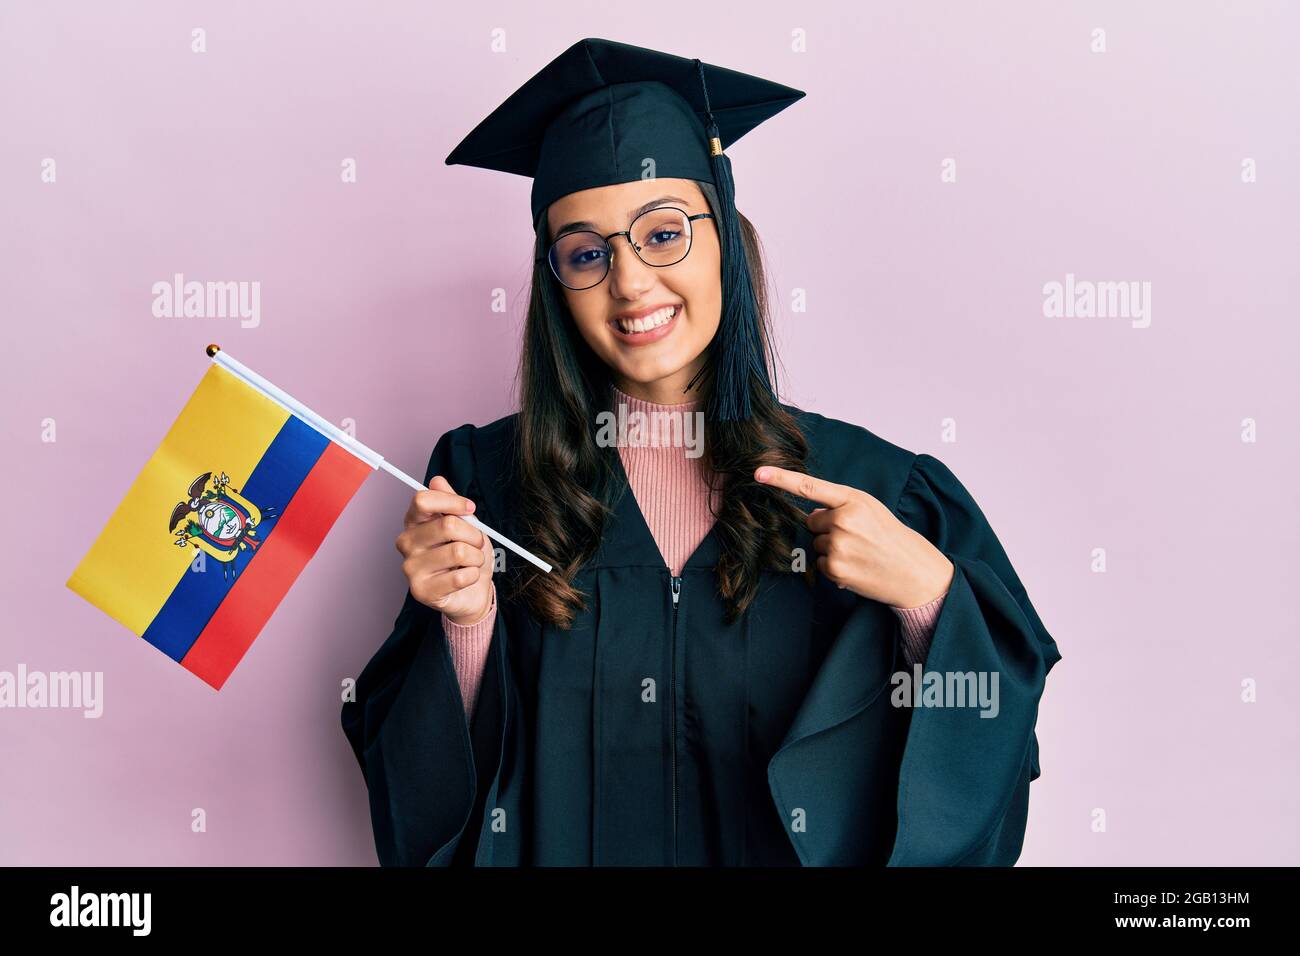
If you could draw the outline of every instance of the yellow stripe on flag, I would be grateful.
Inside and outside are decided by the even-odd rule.
[[[142,636],[191,563],[195,549],[178,547],[167,523],[177,503],[183,501],[192,482],[206,472],[228,474],[232,488],[241,489],[291,413],[220,366],[213,363],[85,557],[66,584],[138,635]]]

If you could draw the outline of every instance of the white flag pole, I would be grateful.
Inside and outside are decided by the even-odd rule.
[[[383,469],[417,491],[428,490],[426,486],[392,465],[380,455],[320,416],[264,378],[234,359],[216,344],[211,344],[205,349],[213,361],[292,413],[319,432],[340,445],[375,469]],[[553,566],[540,559],[504,535],[487,526],[472,515],[457,515],[462,519],[549,574]]]

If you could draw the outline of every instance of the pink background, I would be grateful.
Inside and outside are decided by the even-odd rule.
[[[355,419],[357,437],[417,477],[442,431],[509,413],[530,250],[527,179],[442,164],[460,138],[525,79],[581,36],[605,36],[763,75],[807,91],[806,98],[735,146],[739,206],[761,230],[779,294],[784,398],[945,460],[984,506],[1065,658],[1049,678],[1039,720],[1043,776],[1034,783],[1022,864],[1297,864],[1297,661],[1293,582],[1297,544],[1297,228],[1300,206],[1296,7],[1283,3],[950,3],[705,5],[531,4],[5,3],[0,9],[0,259],[10,365],[2,386],[8,546],[0,559],[0,669],[103,671],[105,715],[90,721],[74,710],[0,710],[0,864],[368,864],[375,860],[363,780],[339,726],[339,690],[387,636],[406,589],[394,543],[410,491],[386,474],[369,479],[220,695],[64,587],[65,581],[202,376],[211,340],[335,422]],[[260,281],[262,320],[153,318],[151,285],[178,271],[195,280]],[[1120,318],[1044,318],[1042,285],[1066,276],[1152,283],[1151,327]],[[359,182],[339,181],[344,158],[357,159]],[[194,26],[207,29],[207,53],[190,52]],[[207,810],[207,833],[190,832],[192,808]],[[1258,421],[1258,442],[1242,443],[1242,418]],[[1245,678],[1258,681],[1258,703],[1239,700]],[[1106,29],[1107,53],[1089,52],[1095,27]],[[57,161],[57,184],[40,181],[44,158]],[[1258,162],[1258,182],[1240,181],[1244,158]],[[42,419],[57,421],[57,442],[41,442]],[[1107,573],[1089,570],[1097,547],[1107,549]],[[946,157],[957,161],[957,183],[939,180]],[[956,419],[958,442],[941,441],[943,419]],[[807,31],[807,53],[791,52],[793,30]],[[791,311],[792,290],[806,289],[807,312]],[[494,28],[504,30],[507,53],[490,51]],[[509,313],[491,310],[495,289],[505,290]],[[1106,832],[1091,831],[1094,808],[1106,811]]]

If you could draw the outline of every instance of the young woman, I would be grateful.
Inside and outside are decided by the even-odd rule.
[[[907,451],[858,426],[780,403],[769,382],[773,363],[763,259],[753,226],[735,210],[726,145],[803,94],[775,83],[644,49],[589,38],[568,49],[483,122],[447,160],[532,175],[537,244],[521,364],[520,411],[480,428],[467,423],[441,436],[396,542],[410,589],[392,634],[362,672],[341,719],[369,786],[377,850],[382,864],[587,865],[1011,864],[1019,855],[1038,754],[1034,723],[1046,673],[1060,656],[990,526],[964,487],[936,457]],[[556,566],[549,575],[503,551],[459,516],[473,513]],[[684,426],[661,445],[604,426],[643,420]],[[647,156],[658,174],[641,176]]]

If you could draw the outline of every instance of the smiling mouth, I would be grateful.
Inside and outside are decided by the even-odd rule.
[[[682,310],[680,304],[658,310],[649,315],[632,320],[620,319],[611,319],[608,323],[613,330],[628,338],[635,338],[645,335],[650,335],[670,324]]]

